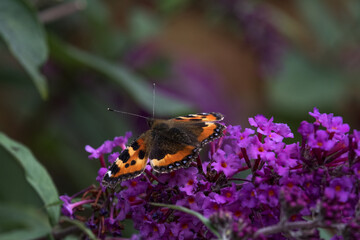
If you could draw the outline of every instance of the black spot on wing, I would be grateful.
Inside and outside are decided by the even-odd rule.
[[[117,164],[113,163],[113,164],[109,170],[110,170],[112,175],[114,175],[120,171],[120,169]]]
[[[133,159],[131,162],[131,165],[135,165],[136,163],[135,159],[134,161]]]
[[[141,150],[140,150],[138,155],[139,159],[144,159],[145,155],[145,151]]]
[[[125,166],[125,168],[128,168],[130,166],[128,162]]]
[[[137,141],[135,141],[131,144],[131,148],[132,147],[134,151],[138,150],[140,146]]]
[[[130,157],[128,149],[125,149],[119,156],[118,158],[124,162],[122,163],[126,163]]]

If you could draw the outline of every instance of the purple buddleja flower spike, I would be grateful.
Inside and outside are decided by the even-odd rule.
[[[356,154],[358,158],[359,156],[360,158],[360,131],[354,130],[354,147],[355,145],[354,150]]]
[[[345,176],[344,177],[332,179],[330,182],[329,187],[325,188],[325,196],[331,199],[338,198],[336,199],[340,202],[347,202],[350,195],[352,191],[353,185],[352,181],[349,177]]]
[[[110,153],[112,151],[113,147],[113,142],[108,140],[101,145],[101,146],[96,149],[95,149],[88,145],[85,146],[85,150],[90,153],[92,153],[89,155],[89,159],[98,159],[101,155]]]
[[[360,221],[360,132],[356,130],[352,131],[340,116],[322,113],[315,107],[309,114],[315,118],[314,123],[302,121],[298,129],[302,140],[290,142],[294,135],[288,125],[283,123],[276,123],[274,119],[259,115],[249,119],[250,127],[228,126],[226,134],[218,141],[212,142],[209,153],[203,154],[187,168],[183,168],[169,173],[161,174],[153,170],[150,165],[146,166],[145,173],[135,178],[119,183],[114,190],[101,187],[90,187],[70,197],[66,195],[59,197],[63,202],[62,215],[81,220],[100,240],[123,235],[123,221],[131,220],[138,234],[133,235],[130,239],[215,239],[221,236],[228,239],[242,240],[249,239],[285,239],[285,236],[297,239],[320,239],[318,228],[325,227],[337,233],[332,239],[359,239]],[[96,180],[100,182],[107,170],[106,161],[113,163],[128,143],[129,133],[122,137],[117,137],[112,141],[106,141],[96,150],[87,145],[86,149],[90,154],[89,158],[99,158],[100,165]],[[156,203],[166,205],[161,208]]]
[[[221,172],[225,174],[225,176],[230,177],[234,175],[237,171],[240,166],[240,160],[236,155],[232,154],[228,154],[220,148],[213,156],[214,162],[210,165],[214,168],[213,169],[220,173],[222,173]]]
[[[62,204],[61,212],[62,214],[71,218],[74,218],[75,209],[78,207],[82,206],[82,205],[94,202],[95,201],[90,199],[88,200],[83,200],[78,202],[72,203],[71,204],[71,199],[67,196],[62,196],[58,197],[63,201],[63,206]]]
[[[129,139],[132,135],[132,133],[131,132],[127,132],[126,131],[125,136],[115,137],[113,141],[113,147],[114,147],[118,146],[122,148],[122,150],[126,148],[126,144],[127,144]]]

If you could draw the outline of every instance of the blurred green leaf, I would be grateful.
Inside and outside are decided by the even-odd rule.
[[[129,29],[131,30],[130,34],[133,41],[137,42],[141,42],[147,40],[157,34],[160,28],[160,21],[152,14],[144,9],[140,8],[136,8],[132,10],[131,14],[129,14],[130,18],[129,20],[130,24]]]
[[[29,183],[34,189],[43,201],[45,205],[49,205],[55,202],[59,199],[57,190],[51,178],[44,167],[39,163],[30,151],[30,150],[21,144],[9,138],[4,134],[0,132],[0,145],[11,154],[14,158],[21,166],[24,170],[26,179]],[[49,215],[52,224],[56,224],[58,222],[60,211],[60,206],[51,206],[46,209]]]
[[[10,50],[31,77],[43,98],[46,99],[48,94],[46,78],[39,72],[39,67],[44,63],[47,58],[48,48],[47,50],[46,40],[43,28],[36,18],[36,12],[23,0],[0,0],[0,34],[8,46]]]
[[[273,24],[278,31],[292,41],[292,42],[297,43],[301,42],[307,36],[308,32],[301,23],[288,13],[278,8],[271,4],[267,4],[266,6],[268,11],[269,10],[271,14],[270,16],[271,24]]]
[[[124,228],[121,233],[122,235],[122,237],[127,238],[132,238],[130,237],[134,234],[138,234],[139,232],[139,231],[135,229],[133,220],[131,219],[126,219],[121,222],[123,224]]]
[[[334,230],[326,229],[322,228],[318,228],[319,234],[321,239],[325,240],[329,240],[335,236]]]
[[[77,14],[77,15],[82,17],[83,24],[81,28],[86,29],[88,36],[95,36],[87,40],[87,44],[91,46],[92,51],[96,52],[97,55],[104,56],[108,58],[112,59],[116,58],[123,49],[126,49],[127,39],[127,35],[122,33],[121,30],[116,28],[110,18],[111,14],[110,13],[106,2],[101,0],[87,0],[87,4],[85,9]]]
[[[106,76],[110,80],[117,84],[138,104],[150,112],[152,111],[153,103],[152,101],[153,97],[152,85],[148,83],[138,75],[127,68],[118,64],[111,63],[106,60],[71,46],[62,43],[54,37],[52,35],[49,39],[49,43],[55,58],[61,61],[69,63],[78,64],[88,67]],[[192,108],[190,104],[170,96],[158,89],[156,89],[156,98],[155,107],[157,116],[172,115],[181,113],[190,112]]]
[[[154,206],[164,207],[172,209],[181,211],[196,217],[215,235],[219,238],[220,238],[220,235],[213,225],[211,224],[210,220],[199,213],[190,209],[186,208],[181,206],[173,205],[158,203],[149,203]]]
[[[86,15],[88,20],[91,21],[92,25],[95,27],[104,27],[106,23],[107,24],[110,24],[110,20],[109,16],[110,14],[108,10],[104,1],[98,0],[86,0],[86,7],[82,13]]]
[[[90,239],[97,240],[97,238],[89,228],[87,228],[83,222],[73,219],[71,219],[67,217],[61,217],[61,219],[59,220],[63,221],[71,223],[71,224],[76,226],[84,232],[89,238]]]
[[[347,91],[344,81],[348,80],[337,69],[328,67],[314,61],[310,61],[302,55],[294,51],[288,51],[284,58],[282,70],[276,77],[276,81],[268,81],[268,90],[269,102],[274,109],[291,114],[297,113],[300,114],[308,111],[315,107],[330,109],[337,105],[346,101]]]
[[[44,204],[38,195],[26,180],[23,169],[16,161],[14,161],[13,157],[10,153],[0,146],[0,159],[2,165],[7,167],[5,168],[0,168],[0,175],[2,179],[6,179],[6,181],[0,181],[0,202],[9,203],[18,205],[29,206],[33,206],[43,210],[46,210],[43,208]]]
[[[338,43],[342,38],[343,33],[341,28],[339,24],[336,20],[335,16],[333,16],[329,10],[327,5],[328,1],[299,0],[296,1],[299,10],[301,14],[305,17],[305,20],[309,23],[309,27],[314,31],[312,31],[316,38],[320,41],[321,45],[327,47],[331,47]]]
[[[344,3],[347,8],[347,9],[351,14],[354,19],[359,20],[360,14],[360,2],[357,0],[347,0],[349,1],[344,1]],[[359,31],[359,29],[353,29],[351,30],[356,30],[357,34]]]
[[[190,4],[192,2],[189,0],[158,0],[160,1],[156,1],[157,6],[159,9],[161,11],[167,14],[171,14],[175,12],[176,11],[180,11],[182,10]],[[211,7],[211,5],[208,6]]]
[[[0,206],[0,239],[5,240],[33,239],[43,237],[51,233],[51,227],[49,223],[48,218],[38,210],[32,208],[20,206],[15,206],[2,203]]]

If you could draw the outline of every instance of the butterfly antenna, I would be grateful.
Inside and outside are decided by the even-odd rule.
[[[153,83],[153,118],[155,118],[155,83]]]
[[[129,115],[143,118],[148,119],[150,118],[143,116],[136,114],[122,111],[116,110],[109,108],[106,109],[109,111],[120,113]]]

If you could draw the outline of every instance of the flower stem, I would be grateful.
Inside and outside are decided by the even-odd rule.
[[[144,172],[151,178],[155,180],[159,183],[163,183],[153,174],[152,173],[152,172],[146,169],[145,170]]]
[[[104,157],[102,154],[99,159],[101,167],[106,168],[106,164],[104,158]]]
[[[252,168],[250,160],[248,156],[245,148],[241,148],[241,153],[242,151],[243,156],[248,167],[250,170]]]
[[[198,156],[196,160],[197,161],[197,165],[198,171],[200,174],[203,174],[202,162],[200,158],[200,156]]]

